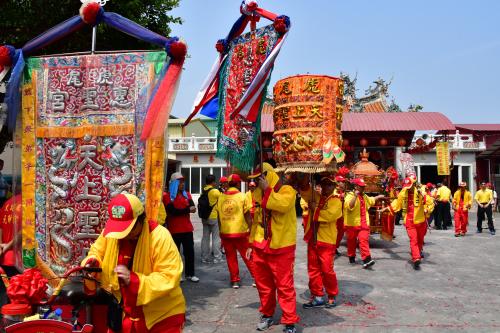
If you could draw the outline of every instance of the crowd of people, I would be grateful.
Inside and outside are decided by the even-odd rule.
[[[361,264],[361,268],[368,269],[376,263],[370,251],[370,210],[379,199],[388,202],[387,207],[376,206],[379,213],[386,213],[394,218],[399,214],[407,233],[413,267],[418,270],[424,259],[424,239],[432,218],[437,229],[451,227],[450,209],[454,209],[455,237],[464,236],[467,232],[469,210],[475,202],[478,207],[478,219],[477,232],[482,232],[482,223],[486,215],[490,234],[495,235],[492,213],[496,197],[485,182],[473,197],[463,181],[454,195],[443,183],[434,188],[432,184],[420,185],[413,175],[406,177],[399,188],[388,197],[382,194],[371,196],[365,193],[366,183],[362,178],[348,178],[342,174],[320,174],[315,178],[300,174],[286,175],[278,174],[270,163],[265,163],[247,178],[248,192],[241,192],[242,176],[235,174],[220,178],[218,187],[214,175],[206,176],[206,184],[196,206],[185,186],[185,180],[181,173],[173,173],[163,199],[166,218],[151,219],[147,216],[142,202],[133,194],[119,194],[110,201],[108,208],[109,218],[102,233],[91,247],[82,265],[102,268],[102,272],[94,277],[100,280],[101,285],[114,299],[109,304],[108,324],[111,332],[181,332],[185,319],[185,302],[180,283],[185,280],[195,283],[200,281],[195,272],[194,230],[190,215],[197,212],[202,221],[201,262],[207,264],[226,261],[229,273],[228,280],[230,287],[237,289],[241,287],[238,253],[252,277],[260,299],[258,330],[263,331],[274,325],[274,315],[278,302],[282,311],[281,322],[286,333],[296,333],[295,324],[300,320],[296,308],[296,292],[294,284],[294,271],[297,225],[296,202],[298,193],[301,199],[304,240],[307,244],[307,269],[309,281],[310,300],[302,305],[304,309],[335,307],[339,290],[334,263],[340,243],[345,234],[347,241],[347,257],[351,265]],[[10,256],[14,240],[10,216],[14,215],[13,206],[7,202],[0,212],[1,262],[4,269],[14,265]],[[355,260],[359,248],[361,261]]]

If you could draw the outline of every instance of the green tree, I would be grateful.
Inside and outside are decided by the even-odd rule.
[[[81,2],[77,0],[0,0],[0,45],[9,44],[19,48],[28,41],[67,19],[78,14]],[[104,8],[107,12],[115,12],[147,28],[164,36],[170,36],[171,32],[170,24],[182,24],[181,18],[169,15],[170,11],[179,5],[180,0],[109,0]],[[100,23],[97,34],[97,50],[123,50],[154,49],[159,47],[150,44],[144,43]],[[88,51],[91,46],[91,28],[87,26],[72,35],[45,48],[36,54],[47,54]]]

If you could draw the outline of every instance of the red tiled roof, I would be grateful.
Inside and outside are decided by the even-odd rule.
[[[381,113],[386,111],[384,106],[382,102],[380,101],[376,101],[374,102],[368,103],[363,106],[363,111],[369,113]]]
[[[342,131],[351,131],[355,132],[364,131],[405,131],[428,130],[455,130],[455,126],[451,122],[445,115],[437,112],[397,112],[395,113],[348,113],[344,114],[342,126]]]
[[[455,126],[458,130],[463,129],[465,129],[471,131],[499,131],[500,133],[500,124],[455,124]]]
[[[409,112],[387,113],[372,112],[368,113],[344,113],[342,127],[342,131],[350,131],[354,132],[367,131],[405,131],[428,130],[440,130],[442,131],[455,130],[455,126],[451,122],[445,115],[437,112]],[[273,115],[268,113],[262,113],[261,118],[261,128],[262,132],[274,132],[274,126]]]

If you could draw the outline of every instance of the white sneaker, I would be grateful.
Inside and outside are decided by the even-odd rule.
[[[190,280],[192,282],[197,283],[201,280],[198,277],[194,276],[189,276],[185,278],[187,279],[185,280]]]

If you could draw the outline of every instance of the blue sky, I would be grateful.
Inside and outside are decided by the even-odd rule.
[[[259,6],[279,14],[287,14],[292,20],[292,30],[276,62],[271,84],[286,76],[308,73],[338,76],[341,71],[358,77],[358,97],[379,76],[387,80],[394,78],[388,92],[404,110],[411,104],[421,104],[425,111],[434,111],[444,113],[455,123],[500,123],[500,1],[492,0],[477,1],[427,0],[412,1],[390,0],[369,1],[353,0],[259,0]],[[216,57],[215,42],[226,35],[239,14],[239,0],[181,0],[180,6],[170,14],[184,18],[184,24],[172,26],[173,34],[184,38],[188,44],[189,54],[172,114],[181,117],[186,117],[189,113],[195,96]]]

